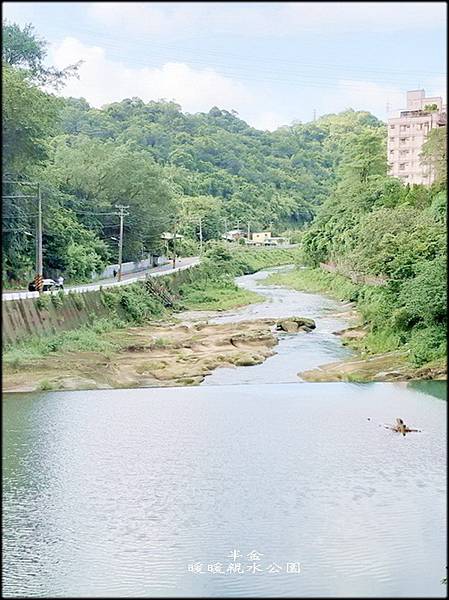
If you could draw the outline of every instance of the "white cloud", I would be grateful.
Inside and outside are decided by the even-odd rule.
[[[323,97],[323,102],[324,112],[322,108],[321,113],[326,112],[336,112],[351,107],[357,110],[365,110],[370,112],[380,118],[385,119],[400,110],[406,107],[406,90],[398,86],[384,85],[375,82],[358,80],[340,79],[336,88],[331,94]],[[426,80],[425,85],[419,86],[425,89],[427,97],[435,95],[445,98],[445,91],[444,78],[436,78]]]
[[[89,16],[108,27],[115,27],[121,31],[158,35],[191,35],[199,31],[218,33],[245,33],[251,35],[292,35],[305,31],[323,31],[341,33],[365,31],[391,31],[413,29],[443,28],[446,18],[446,4],[442,2],[386,2],[278,2],[256,3],[238,2],[234,3],[218,2],[214,3],[206,2],[202,3],[188,2],[179,3],[135,2],[94,2],[86,5]]]
[[[80,60],[84,61],[79,71],[79,79],[71,79],[62,92],[66,96],[83,97],[94,106],[99,107],[104,104],[136,96],[146,101],[162,99],[174,100],[182,106],[183,110],[188,112],[207,111],[214,105],[225,108],[238,110],[246,108],[251,105],[252,95],[244,85],[220,74],[213,69],[207,68],[194,69],[183,63],[169,62],[158,68],[130,68],[121,63],[108,60],[103,49],[99,47],[87,47],[75,38],[66,38],[52,52],[52,62],[60,68]]]
[[[332,101],[334,108],[334,112],[338,106],[342,110],[348,107],[352,107],[358,110],[366,110],[374,114],[379,117],[385,118],[387,114],[387,106],[390,111],[405,106],[405,91],[398,87],[381,85],[375,82],[345,79],[339,81],[334,95],[332,95]]]
[[[366,30],[371,31],[391,31],[417,28],[421,29],[441,26],[445,19],[446,4],[441,2],[304,2],[285,3],[282,11],[284,19],[289,22],[291,27],[321,30],[337,29],[338,33]]]
[[[254,117],[250,119],[251,125],[257,129],[273,131],[281,126],[286,125],[290,123],[291,119],[287,118],[276,112],[270,111],[263,111],[256,113]]]
[[[146,101],[162,99],[177,101],[185,112],[207,112],[214,105],[227,110],[235,109],[244,120],[255,128],[273,130],[298,118],[304,121],[311,120],[314,107],[318,115],[336,112],[352,107],[356,110],[367,110],[384,120],[387,115],[387,102],[391,110],[403,108],[406,100],[405,89],[395,85],[386,85],[370,81],[351,79],[341,79],[333,86],[325,85],[317,96],[314,86],[302,88],[299,94],[283,95],[275,84],[261,87],[256,84],[247,86],[210,68],[193,68],[187,64],[179,62],[168,62],[157,68],[127,66],[122,63],[108,59],[103,48],[96,46],[87,46],[74,38],[66,38],[52,50],[51,63],[61,68],[83,59],[78,79],[71,79],[61,93],[66,96],[83,97],[92,105],[97,107],[126,98],[138,97]],[[445,77],[429,77],[418,85],[426,90],[427,95],[444,95]]]

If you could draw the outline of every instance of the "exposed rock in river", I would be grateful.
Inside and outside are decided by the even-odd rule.
[[[291,317],[277,321],[276,326],[277,330],[279,330],[290,333],[295,333],[301,331],[309,332],[316,327],[315,321],[312,319],[301,317]]]

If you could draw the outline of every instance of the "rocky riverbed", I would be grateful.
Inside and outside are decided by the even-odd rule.
[[[305,333],[315,328],[314,320],[295,317],[278,320],[268,318],[236,323],[211,324],[206,321],[188,321],[155,324],[121,330],[105,334],[107,339],[114,344],[116,350],[108,353],[87,351],[58,353],[32,360],[15,368],[10,366],[5,368],[3,378],[3,388],[5,392],[17,391],[56,390],[176,386],[197,385],[217,367],[248,366],[259,364],[274,353],[273,347],[278,343],[277,331]]]

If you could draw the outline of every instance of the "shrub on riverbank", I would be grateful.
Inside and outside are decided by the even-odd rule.
[[[182,302],[186,308],[205,310],[225,310],[260,301],[261,297],[257,293],[239,288],[233,281],[236,276],[253,273],[261,269],[293,263],[297,260],[298,253],[296,248],[284,249],[245,248],[240,246],[233,247],[228,244],[215,242],[210,244],[202,260],[201,264],[195,272],[194,280],[180,287]]]
[[[415,278],[404,283],[398,291],[396,281],[379,287],[352,283],[348,278],[318,269],[298,268],[291,272],[270,275],[266,282],[271,284],[284,285],[302,291],[326,293],[342,301],[355,301],[367,331],[366,336],[351,342],[358,350],[372,355],[401,349],[409,352],[409,360],[415,366],[421,366],[434,361],[442,359],[446,356],[445,291],[442,287],[443,278],[440,272],[440,278],[432,271],[420,274]],[[423,279],[433,286],[431,296],[424,292]]]
[[[126,322],[115,317],[113,318],[103,318],[70,331],[63,331],[47,337],[30,339],[5,350],[3,354],[4,365],[16,369],[29,362],[56,352],[66,352],[89,351],[107,353],[116,349],[115,345],[104,338],[104,334],[125,326]]]

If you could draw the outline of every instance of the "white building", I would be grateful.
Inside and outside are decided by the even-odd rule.
[[[442,102],[442,97],[430,97],[426,98],[424,90],[407,91],[407,109],[400,111],[400,115],[388,119],[388,159],[390,175],[400,178],[405,183],[430,185],[434,179],[434,173],[430,168],[422,164],[420,156],[423,144],[426,140],[428,133],[434,128],[446,125],[446,107]]]

